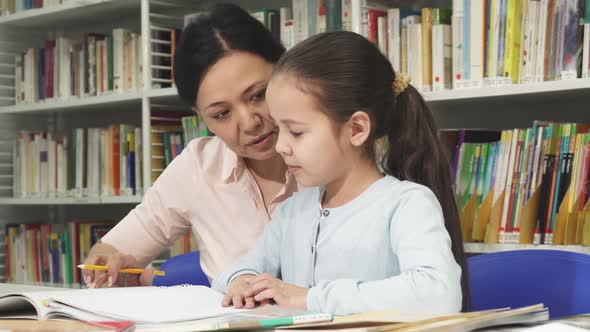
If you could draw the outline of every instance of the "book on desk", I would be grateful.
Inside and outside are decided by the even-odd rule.
[[[113,288],[15,292],[0,294],[0,319],[26,319],[47,320],[66,318],[90,322],[129,321],[134,323],[138,331],[172,330],[177,331],[233,330],[296,328],[300,330],[332,330],[355,329],[374,332],[392,330],[400,331],[427,330],[434,328],[444,331],[468,331],[478,328],[496,325],[545,321],[549,318],[548,311],[542,304],[518,309],[504,309],[440,316],[428,314],[406,313],[390,310],[345,316],[333,316],[329,313],[311,313],[281,308],[275,305],[261,307],[251,310],[221,307],[223,295],[206,286],[186,286]]]

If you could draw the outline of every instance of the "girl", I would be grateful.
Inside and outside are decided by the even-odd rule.
[[[417,90],[409,84],[406,76],[396,74],[389,62],[374,45],[359,35],[349,32],[334,32],[317,35],[298,45],[281,58],[275,67],[267,92],[270,115],[279,126],[277,149],[300,184],[312,187],[294,195],[282,204],[274,220],[267,228],[253,251],[216,277],[212,287],[226,294],[222,305],[252,308],[256,302],[275,301],[278,305],[305,310],[346,314],[387,309],[416,312],[451,313],[462,309],[462,297],[467,298],[464,257],[457,209],[451,188],[450,172],[432,115]],[[390,142],[381,166],[376,163],[375,141],[384,137]]]
[[[274,64],[284,52],[284,48],[260,22],[238,6],[226,4],[215,6],[209,14],[203,15],[184,29],[176,49],[174,67],[175,82],[180,96],[186,104],[195,109],[199,117],[216,136],[197,139],[189,143],[182,153],[167,168],[144,196],[143,201],[112,229],[91,251],[85,264],[104,264],[110,267],[108,273],[84,270],[85,282],[92,287],[100,287],[104,284],[121,286],[148,285],[152,283],[152,270],[148,269],[139,279],[136,275],[118,274],[120,267],[145,267],[164,249],[190,229],[195,235],[200,252],[202,269],[210,279],[253,247],[279,204],[299,188],[275,148],[277,136],[276,129],[269,117],[265,97],[265,92]]]

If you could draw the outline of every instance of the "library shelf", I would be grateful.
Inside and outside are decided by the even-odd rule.
[[[74,197],[52,198],[24,198],[4,197],[0,197],[0,206],[3,205],[87,205],[110,204],[137,204],[141,202],[143,196],[112,196],[110,197],[82,197],[78,198]]]
[[[544,245],[522,244],[496,244],[474,243],[465,243],[464,246],[465,252],[471,254],[477,254],[501,252],[505,251],[524,250],[557,250],[581,253],[590,254],[590,247],[587,247],[579,245]]]
[[[107,107],[111,109],[116,108],[126,110],[139,110],[141,106],[141,93],[134,90],[133,92],[111,93],[98,96],[93,96],[80,98],[74,97],[65,100],[55,99],[51,99],[36,103],[24,103],[15,105],[0,107],[0,114],[18,114],[31,113],[54,112],[77,111],[90,111],[103,109]]]
[[[518,84],[478,88],[468,88],[431,92],[424,92],[423,95],[427,102],[437,102],[481,98],[492,98],[518,96],[536,94],[552,94],[560,92],[573,92],[586,93],[590,92],[590,79],[577,79],[567,80],[549,81],[538,83]]]
[[[580,79],[549,81],[539,83],[519,84],[477,88],[467,88],[448,90],[433,92],[421,92],[425,100],[430,103],[434,102],[455,101],[480,98],[478,99],[518,96],[522,96],[534,94],[553,94],[562,92],[577,93],[590,93],[590,78]],[[170,88],[150,89],[147,93],[147,97],[159,100],[179,100],[175,86]]]
[[[58,5],[42,8],[31,9],[4,16],[0,16],[0,26],[15,27],[31,29],[40,29],[53,27],[57,24],[70,27],[75,25],[87,23],[89,19],[98,18],[107,18],[128,13],[133,10],[137,10],[137,14],[139,17],[140,0],[69,0]]]

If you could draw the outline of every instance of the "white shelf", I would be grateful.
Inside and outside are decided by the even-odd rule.
[[[123,109],[127,109],[131,106],[141,107],[141,93],[137,92],[126,92],[124,93],[111,93],[100,96],[96,96],[80,98],[73,98],[66,100],[53,99],[31,104],[22,104],[0,107],[0,114],[29,113],[33,113],[55,111],[85,111],[106,108],[119,107]]]
[[[137,16],[139,16],[140,0],[72,0],[59,5],[43,8],[25,10],[17,13],[5,16],[0,16],[0,26],[20,27],[31,29],[38,29],[57,26],[55,25],[72,26],[81,21],[95,20],[97,18],[112,18],[112,15],[121,15],[132,9],[137,9]]]
[[[531,94],[550,93],[572,91],[590,92],[590,79],[576,79],[574,80],[548,81],[548,82],[525,84],[516,84],[508,86],[477,88],[468,88],[435,92],[423,92],[422,94],[427,102],[449,101],[466,99],[481,98],[507,97]],[[176,87],[157,89],[151,89],[147,94],[148,98],[173,100],[178,97]]]
[[[426,92],[422,94],[427,102],[449,101],[465,99],[480,98],[507,97],[520,95],[574,91],[579,90],[586,93],[590,92],[590,79],[576,79],[574,80],[548,81],[548,82],[525,84],[518,84],[496,87],[474,88],[469,88],[454,90],[450,90],[438,92]]]
[[[177,87],[168,87],[170,88],[151,89],[148,91],[146,95],[150,98],[171,98],[178,97],[177,91]]]
[[[114,196],[112,197],[106,197],[88,198],[90,197],[76,198],[71,197],[63,198],[18,198],[8,197],[0,198],[0,205],[86,205],[109,204],[137,204],[141,202],[142,198],[141,196]]]
[[[557,250],[581,253],[590,254],[590,247],[586,247],[579,245],[543,245],[521,244],[495,244],[473,243],[464,243],[465,253],[491,253],[507,251],[522,250]]]

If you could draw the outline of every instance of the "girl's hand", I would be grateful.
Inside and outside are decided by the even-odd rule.
[[[91,288],[99,288],[105,286],[111,287],[112,286],[126,287],[133,286],[150,286],[152,283],[154,270],[150,268],[146,269],[141,275],[124,273],[119,274],[120,268],[130,268],[139,267],[137,262],[134,256],[122,254],[113,247],[103,243],[98,243],[93,247],[84,263],[94,265],[105,265],[110,269],[107,271],[102,271],[86,270],[82,271],[83,278],[87,286]]]
[[[307,310],[306,301],[307,303],[307,294],[309,290],[308,288],[300,287],[290,284],[285,283],[265,272],[264,274],[257,276],[250,280],[250,287],[242,294],[246,297],[253,297],[255,301],[264,302],[274,300],[279,306],[302,310]]]
[[[244,296],[245,291],[250,287],[250,281],[256,276],[251,274],[246,274],[238,277],[232,280],[224,297],[222,302],[222,306],[227,307],[232,305],[236,308],[241,308],[250,309],[254,308],[256,304],[252,296]]]

